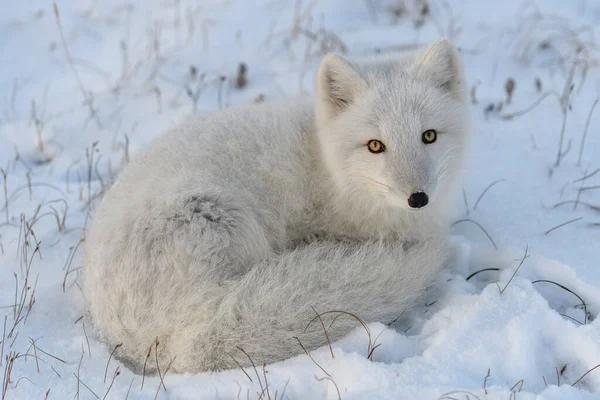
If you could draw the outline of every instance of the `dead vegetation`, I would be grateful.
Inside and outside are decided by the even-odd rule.
[[[216,21],[208,17],[200,7],[176,8],[171,25],[179,27],[178,39],[171,43],[167,36],[166,22],[149,19],[146,28],[145,59],[138,59],[133,49],[138,45],[127,32],[118,42],[122,66],[115,80],[101,68],[71,55],[69,27],[62,26],[58,5],[54,4],[54,14],[64,56],[52,55],[66,65],[78,89],[87,113],[87,120],[81,128],[84,133],[90,121],[107,137],[114,137],[110,147],[101,147],[111,140],[91,141],[66,170],[65,191],[52,183],[41,182],[38,168],[55,166],[56,154],[52,151],[51,124],[58,116],[52,114],[46,102],[47,92],[29,100],[29,122],[35,136],[35,150],[40,156],[31,161],[17,152],[12,168],[0,168],[2,178],[3,220],[0,226],[19,230],[17,249],[19,269],[14,275],[14,302],[8,307],[13,316],[5,315],[0,352],[0,367],[4,367],[2,386],[2,400],[9,398],[11,388],[31,382],[28,377],[14,375],[19,362],[31,358],[39,371],[49,367],[62,379],[49,361],[66,362],[45,352],[35,339],[29,338],[27,352],[20,354],[12,350],[36,303],[36,290],[39,273],[42,269],[42,251],[50,243],[38,240],[35,233],[47,219],[52,219],[58,240],[73,239],[68,234],[75,229],[80,213],[88,214],[110,186],[119,169],[130,161],[130,136],[141,134],[134,129],[121,129],[120,110],[104,106],[108,102],[116,102],[129,91],[140,97],[152,96],[157,114],[186,109],[186,113],[212,108],[223,108],[229,104],[229,87],[235,87],[239,93],[251,92],[253,84],[247,63],[239,62],[236,73],[231,70],[215,70],[199,61],[191,66],[181,66],[181,74],[170,77],[166,66],[175,43],[193,40],[198,32],[205,54],[218,42],[219,38],[211,33]],[[508,77],[504,83],[504,93],[499,93],[493,102],[481,102],[478,87],[489,82],[478,81],[470,87],[471,104],[483,107],[487,116],[510,120],[526,116],[549,98],[556,98],[560,113],[557,152],[553,167],[558,168],[572,149],[574,133],[568,131],[567,116],[572,110],[575,97],[584,86],[588,69],[597,64],[595,39],[591,27],[569,28],[560,17],[546,15],[531,5],[515,25],[519,27],[514,36],[513,56],[520,62],[564,74],[563,91],[545,90],[551,83],[536,77],[533,85],[539,97],[533,104],[523,109],[512,110],[521,94],[533,84]],[[300,82],[312,65],[327,52],[354,53],[343,32],[337,32],[326,25],[313,12],[318,2],[296,0],[292,21],[279,31],[273,30],[265,40],[265,46],[285,53],[288,60],[300,70]],[[417,33],[431,23],[440,35],[457,41],[462,33],[459,18],[447,2],[434,3],[427,0],[397,1],[387,9],[382,9],[378,1],[365,0],[365,6],[372,23],[380,23],[387,17],[399,24],[409,20]],[[338,318],[354,318],[367,334],[366,358],[372,360],[378,345],[367,324],[351,312],[331,310],[318,314],[308,325],[319,321],[333,359],[334,351],[327,332]],[[104,376],[106,387],[91,389],[81,378],[82,355],[75,375],[77,400],[82,389],[98,399],[108,398],[121,373],[119,366],[109,375],[111,361],[121,344],[117,344],[108,358]],[[256,399],[284,400],[287,384],[278,393],[268,379],[268,367],[263,363],[261,373],[249,354],[239,348],[252,365],[256,381],[240,366],[250,383],[257,384]],[[77,287],[79,247],[85,238],[77,236],[68,249],[63,268],[62,291]],[[598,185],[584,183],[596,176],[599,168],[572,182],[578,186],[576,199],[558,202],[554,208],[567,204],[597,212],[600,206],[581,199],[581,195],[598,190]],[[165,379],[171,364],[161,367],[158,363],[158,339],[148,350],[146,362],[152,362],[152,347],[159,377],[155,398],[166,389]],[[339,399],[343,398],[334,377],[315,360],[299,339],[294,339],[325,377],[314,377],[317,383],[334,385]],[[577,165],[581,166],[588,132],[594,134],[593,116],[598,100],[591,105],[579,145]],[[26,81],[15,78],[12,88],[10,109],[5,111],[5,118],[18,118],[15,104]],[[486,205],[482,200],[492,188],[505,180],[501,179],[488,184],[470,208],[464,195],[467,216]],[[586,303],[579,295],[558,282],[539,280],[532,283],[549,283],[574,295],[580,300],[584,315],[579,324],[586,325],[589,317]],[[108,91],[89,90],[84,73],[94,74],[107,82]],[[476,224],[496,249],[496,244],[486,229],[472,217],[454,222]],[[548,229],[546,236],[571,223],[588,220],[587,216],[572,219]],[[39,199],[37,188],[51,190],[61,198]],[[274,96],[270,93],[255,93],[249,98],[258,103]],[[473,393],[451,392],[440,398],[453,399],[461,395],[479,398]],[[33,212],[21,212],[26,195],[34,205]],[[417,43],[400,40],[396,49],[413,48]],[[524,388],[525,382],[521,379],[513,386],[514,396]],[[528,255],[528,250],[502,292],[508,287]],[[594,366],[571,385],[577,385],[599,366]],[[136,9],[131,3],[123,11],[123,15],[131,15]],[[88,336],[82,323],[89,357],[92,357]],[[93,6],[85,14],[91,21],[95,16]],[[566,364],[557,374],[557,385],[565,372]],[[26,177],[27,184],[18,183],[17,175]],[[491,374],[489,370],[483,386],[484,392]],[[140,390],[144,389],[145,363]],[[50,387],[45,393],[46,398],[52,398]],[[331,317],[328,327],[322,317]],[[241,31],[238,42],[243,45]],[[128,397],[134,381],[130,381]]]

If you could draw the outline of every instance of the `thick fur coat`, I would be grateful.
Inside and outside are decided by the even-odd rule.
[[[464,79],[458,52],[447,40],[440,40],[429,47],[396,55],[349,61],[333,54],[325,57],[318,71],[316,97],[295,99],[283,104],[245,106],[197,116],[158,139],[128,164],[100,204],[86,237],[82,286],[86,304],[97,335],[111,347],[123,343],[115,355],[140,374],[150,348],[159,338],[158,357],[161,369],[171,362],[170,371],[195,372],[236,367],[233,355],[243,366],[249,362],[236,348],[241,347],[258,363],[280,361],[303,351],[294,337],[298,337],[308,351],[327,343],[320,324],[305,325],[319,312],[342,310],[354,313],[366,321],[389,321],[414,304],[449,258],[447,234],[468,140]],[[332,341],[341,337],[359,324],[353,318],[339,317],[327,332]],[[427,193],[428,205],[413,209],[408,200],[413,193]],[[424,131],[436,130],[435,142],[424,143]],[[369,143],[374,140],[383,145],[376,154]],[[156,363],[148,362],[146,372],[153,372]]]

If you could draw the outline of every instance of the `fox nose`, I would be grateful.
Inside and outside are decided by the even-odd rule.
[[[414,192],[408,199],[408,203],[410,207],[415,208],[421,208],[427,205],[429,201],[428,196],[425,192]]]

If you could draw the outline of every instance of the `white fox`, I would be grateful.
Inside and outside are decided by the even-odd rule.
[[[354,313],[366,321],[390,321],[416,302],[450,257],[447,235],[468,141],[468,130],[464,80],[459,53],[448,40],[440,40],[425,48],[390,56],[349,61],[337,55],[326,55],[317,72],[316,98],[298,98],[281,105],[250,105],[197,116],[166,134],[140,153],[123,171],[100,205],[86,237],[82,288],[97,335],[111,347],[123,343],[116,355],[136,372],[153,372],[156,363],[146,362],[149,349],[158,337],[158,359],[162,369],[171,363],[170,372],[193,372],[226,369],[250,363],[236,347],[243,349],[257,363],[280,361],[303,352],[295,337],[310,351],[327,343],[320,322],[304,329],[317,312],[340,310]],[[339,318],[328,330],[330,340],[339,339],[359,324],[352,318]]]

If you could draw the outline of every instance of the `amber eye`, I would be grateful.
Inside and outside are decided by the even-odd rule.
[[[375,154],[380,153],[385,151],[385,145],[381,142],[378,140],[370,140],[367,144],[367,146],[370,152]]]
[[[422,135],[422,141],[426,144],[430,144],[435,142],[437,138],[437,133],[435,130],[429,129],[431,130],[426,130]]]

